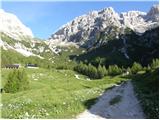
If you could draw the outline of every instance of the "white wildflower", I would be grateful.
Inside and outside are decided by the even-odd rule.
[[[67,103],[63,102],[63,106],[64,105]]]

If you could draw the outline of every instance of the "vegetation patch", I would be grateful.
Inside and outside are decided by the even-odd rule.
[[[98,68],[97,68],[91,64],[87,64],[89,65],[82,63],[84,62],[80,62],[77,66],[74,67],[74,70],[82,74],[86,75],[91,78],[94,79],[100,79],[107,75],[107,71],[105,67],[106,66],[103,66],[99,65]]]
[[[132,78],[136,93],[138,94],[138,97],[142,107],[145,113],[147,118],[151,119],[155,118],[153,119],[158,119],[159,117],[159,91],[158,93],[159,89],[159,77],[158,79],[159,70],[157,69],[152,71],[151,71],[147,73],[139,74],[136,75]]]
[[[2,101],[3,105],[1,110],[2,112],[2,118],[21,118],[19,119],[26,118],[33,118],[31,119],[38,118],[44,119],[51,118],[75,118],[76,115],[82,112],[96,102],[96,100],[105,90],[106,89],[120,82],[125,79],[118,76],[110,78],[111,77],[106,76],[100,80],[87,80],[87,77],[79,74],[71,70],[59,70],[53,69],[51,70],[39,68],[40,69],[32,69],[26,68],[28,69],[25,69],[28,76],[29,84],[29,89],[13,93],[14,94],[8,93],[2,93]],[[12,70],[6,69],[2,69],[2,87],[6,85],[7,83],[7,77]],[[75,74],[78,74],[81,79],[79,80],[76,79]],[[33,80],[37,78],[39,80]]]
[[[8,93],[14,93],[20,91],[27,90],[29,87],[29,81],[28,81],[26,72],[23,70],[14,70],[10,72],[8,76],[7,81],[4,87],[5,92]]]

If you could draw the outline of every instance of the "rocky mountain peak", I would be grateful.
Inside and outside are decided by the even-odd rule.
[[[100,13],[111,14],[115,13],[114,9],[111,7],[106,8],[103,9],[98,13],[102,14]]]
[[[159,5],[153,5],[150,10],[147,14],[146,18],[148,20],[146,21],[158,22],[159,20]]]
[[[19,40],[24,37],[28,37],[32,38],[34,37],[32,31],[21,22],[15,15],[4,11],[5,10],[0,9],[0,32],[2,32],[8,35],[9,36]]]
[[[158,20],[159,14],[159,9],[157,5],[154,5],[148,13],[137,11],[130,11],[118,14],[112,7],[105,8],[99,11],[94,11],[90,12],[87,14],[77,17],[72,21],[61,27],[58,31],[59,32],[54,33],[48,42],[49,42],[50,46],[54,46],[58,43],[64,42],[64,41],[69,43],[70,42],[77,44],[75,45],[86,46],[91,46],[96,42],[98,37],[103,30],[107,34],[112,34],[112,32],[116,32],[116,37],[118,37],[118,34],[126,28],[129,28],[139,34],[144,33],[146,30],[154,28],[158,26],[159,24]]]

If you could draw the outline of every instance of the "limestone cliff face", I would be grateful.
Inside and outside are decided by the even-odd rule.
[[[121,14],[116,13],[112,7],[106,8],[100,11],[93,11],[85,15],[84,15],[77,17],[72,21],[62,26],[56,33],[52,34],[48,41],[47,42],[50,46],[50,47],[59,45],[63,45],[74,44],[80,46],[84,46],[88,47],[93,45],[96,41],[98,36],[99,36],[100,32],[104,31],[109,34],[113,34],[110,32],[116,32],[116,36],[114,37],[118,37],[119,34],[122,34],[125,28],[129,28],[136,32],[137,33],[143,33],[148,30],[156,27],[159,26],[159,9],[158,5],[154,5],[149,11],[150,12],[146,13],[138,11],[131,11],[123,13],[119,13]]]

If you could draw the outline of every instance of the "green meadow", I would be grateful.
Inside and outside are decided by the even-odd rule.
[[[122,76],[111,77],[107,76],[101,79],[93,80],[91,80],[87,77],[79,74],[71,70],[59,70],[53,69],[51,70],[39,68],[40,69],[33,69],[25,68],[29,81],[29,89],[22,91],[14,93],[2,93],[2,99],[1,110],[2,118],[75,118],[78,114],[82,112],[96,102],[97,98],[102,95],[104,91],[110,88],[116,84],[120,83],[127,79],[120,77]],[[4,87],[5,83],[6,83],[8,74],[11,70],[12,69],[2,69],[2,76],[1,80],[2,82],[2,87]]]

